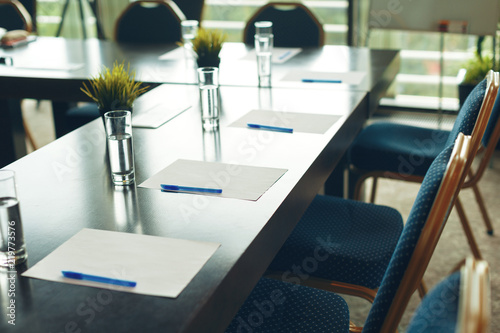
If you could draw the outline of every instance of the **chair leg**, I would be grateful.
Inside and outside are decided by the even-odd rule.
[[[37,150],[38,148],[35,142],[32,134],[31,131],[28,126],[25,120],[23,118],[23,125],[25,133],[26,136],[33,149],[33,150]]]
[[[493,235],[494,230],[493,229],[492,223],[490,219],[482,196],[476,183],[472,187],[472,188],[474,192],[476,200],[480,209],[484,222],[487,228],[487,231],[488,235]]]
[[[373,181],[371,191],[370,199],[370,203],[374,203],[375,199],[376,192],[377,188],[377,185],[378,177],[373,177]]]
[[[355,187],[354,188],[353,195],[352,199],[357,201],[361,201],[362,195],[362,191],[366,181],[366,180],[371,177],[366,177],[365,175],[361,175],[356,181]]]
[[[476,259],[482,259],[482,256],[478,246],[471,229],[469,222],[467,218],[459,197],[457,197],[455,204],[459,217],[470,247],[473,254]]]
[[[356,183],[352,199],[358,201],[360,200],[361,196],[361,190],[364,183],[364,180],[359,179]]]
[[[425,280],[422,280],[418,288],[419,295],[422,300],[428,292],[428,289],[424,281]]]
[[[349,199],[350,194],[349,187],[350,178],[349,175],[349,167],[345,167],[343,173],[343,198],[345,199]]]

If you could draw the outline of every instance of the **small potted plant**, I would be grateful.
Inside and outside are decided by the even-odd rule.
[[[137,97],[148,90],[148,86],[142,86],[142,82],[135,82],[135,72],[130,72],[130,63],[126,70],[123,62],[119,65],[116,61],[111,70],[104,66],[102,70],[97,76],[90,79],[88,87],[84,82],[81,90],[97,104],[101,117],[105,112],[113,110],[127,110],[132,111],[133,103]]]
[[[193,41],[193,50],[197,57],[197,61],[198,67],[219,67],[220,61],[219,55],[226,37],[226,36],[217,30],[208,30],[201,28],[198,31],[197,35]]]
[[[491,70],[496,70],[497,67],[491,55],[482,55],[482,43],[484,39],[481,35],[478,40],[476,53],[474,57],[468,60],[464,65],[459,74],[459,78],[460,82],[458,88],[460,107],[465,101],[465,100],[475,86],[485,78],[487,73]]]

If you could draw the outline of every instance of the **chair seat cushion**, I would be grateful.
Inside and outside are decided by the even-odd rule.
[[[298,279],[306,279],[311,276],[373,288],[378,288],[388,265],[403,228],[403,221],[399,212],[393,208],[334,197],[317,195],[295,228],[270,265],[269,269],[284,272],[282,278],[291,282]]]
[[[419,333],[423,332],[430,333],[455,333],[458,319],[460,286],[460,272],[455,272],[437,285],[426,296],[416,311],[406,331],[408,333]]]
[[[296,285],[272,279],[261,278],[226,330],[226,332],[248,333],[253,332],[265,333],[313,332],[317,333],[326,332],[349,332],[349,311],[346,302],[339,296],[333,293],[304,286]]]
[[[363,129],[357,137],[351,146],[349,152],[350,163],[357,168],[364,171],[388,171],[408,175],[424,176],[430,165],[437,155],[444,149],[449,135],[448,131],[424,128],[394,123],[382,122],[378,122],[370,125]]]

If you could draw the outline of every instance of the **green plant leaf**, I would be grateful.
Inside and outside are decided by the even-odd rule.
[[[125,70],[125,63],[114,62],[112,70],[104,66],[98,75],[89,79],[88,86],[83,81],[83,87],[80,88],[82,92],[86,94],[90,98],[97,103],[98,107],[105,110],[111,110],[120,107],[132,108],[133,103],[137,97],[148,90],[149,86],[142,87],[142,82],[135,82],[135,71],[130,72],[130,62]]]

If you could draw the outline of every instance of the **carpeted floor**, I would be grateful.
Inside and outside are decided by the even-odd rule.
[[[461,191],[460,196],[472,225],[474,234],[484,257],[490,263],[491,281],[492,313],[491,332],[500,332],[500,255],[498,251],[500,247],[500,208],[498,196],[498,186],[500,182],[500,151],[497,151],[491,164],[480,184],[480,189],[485,199],[495,230],[495,236],[490,236],[486,234],[484,225],[471,189]],[[456,212],[452,211],[449,219],[435,253],[426,272],[425,279],[427,286],[431,287],[447,275],[454,266],[462,259],[471,253],[469,248]],[[38,148],[54,140],[54,131],[50,106],[50,102],[44,101],[38,103],[33,100],[24,100],[23,105],[23,113],[36,145]],[[376,203],[390,206],[399,210],[406,220],[419,187],[419,184],[410,184],[398,181],[380,180],[379,182]],[[358,325],[362,325],[370,307],[369,303],[355,298],[346,297],[350,306],[352,320]],[[445,117],[445,119],[426,116],[420,117],[413,115],[400,120],[409,123],[419,122],[421,126],[430,126],[437,125],[445,128],[453,123],[453,117]],[[420,300],[417,294],[412,297],[400,326],[402,332],[403,332]]]

